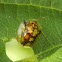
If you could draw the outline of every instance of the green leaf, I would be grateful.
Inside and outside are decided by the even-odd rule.
[[[0,39],[0,62],[5,62],[3,61],[7,62],[11,62],[7,56],[6,57],[5,50],[5,46],[4,42]]]
[[[56,51],[54,51],[56,52],[51,55],[47,57],[44,57],[44,59],[38,62],[61,62],[62,60],[62,48],[60,48]]]
[[[51,62],[52,62],[52,59],[54,59],[54,62],[56,61],[61,62],[62,58],[61,54],[62,48],[62,0],[0,0],[0,58],[1,62],[10,62],[10,58],[9,60],[5,53],[5,42],[10,39],[14,37],[16,37],[18,28],[21,22],[23,22],[25,20],[32,19],[30,18],[34,19],[39,19],[38,21],[37,21],[39,25],[39,28],[40,26],[42,32],[41,33],[37,39],[35,40],[37,41],[32,47],[34,51],[37,56],[39,61],[47,62],[46,61],[46,59],[50,61]],[[38,18],[42,18],[43,17],[47,17],[43,19],[40,19]],[[35,15],[35,10],[36,12],[36,18]],[[57,55],[58,54],[60,55]],[[55,57],[56,56],[58,57]]]

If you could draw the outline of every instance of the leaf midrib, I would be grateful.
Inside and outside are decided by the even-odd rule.
[[[0,2],[0,4],[10,4],[21,5],[28,5],[29,7],[29,5],[38,7],[42,8],[46,8],[51,9],[58,11],[62,11],[62,10],[56,8],[45,6],[32,4],[26,4],[14,3],[5,3],[1,2],[3,3]]]
[[[48,49],[47,50],[40,53],[36,54],[37,56],[43,54],[56,48],[61,47],[62,47],[62,44],[54,46],[52,48]]]

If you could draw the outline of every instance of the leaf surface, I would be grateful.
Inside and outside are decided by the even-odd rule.
[[[3,60],[7,61],[6,62],[10,61],[9,62],[11,61],[7,58],[5,57],[7,57],[5,53],[5,43],[7,39],[12,39],[10,38],[16,37],[18,28],[21,22],[23,22],[25,20],[32,19],[30,18],[35,19],[39,19],[39,20],[37,21],[42,32],[41,33],[37,39],[36,40],[37,42],[31,47],[33,48],[35,53],[37,56],[39,61],[46,62],[45,60],[47,59],[51,61],[49,62],[53,62],[49,59],[51,59],[55,58],[55,61],[57,61],[57,60],[61,62],[60,60],[62,59],[62,58],[59,59],[60,56],[61,58],[62,56],[56,54],[60,54],[61,54],[62,48],[61,49],[62,45],[62,3],[61,3],[62,1],[61,0],[57,1],[59,0],[50,0],[52,1],[48,0],[0,0],[0,60],[3,62],[4,62]],[[43,17],[47,17],[43,19],[40,19],[38,18],[42,18]],[[36,18],[35,15],[35,10],[36,12]],[[58,49],[60,52],[57,53]],[[58,57],[56,59],[55,55]]]

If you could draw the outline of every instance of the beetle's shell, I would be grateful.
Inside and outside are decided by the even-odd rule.
[[[19,40],[22,45],[25,46],[32,46],[30,45],[34,43],[36,38],[40,33],[41,32],[38,26],[37,21],[29,21],[31,22],[24,21],[24,24],[23,25],[21,24],[18,31],[18,35],[20,40]]]

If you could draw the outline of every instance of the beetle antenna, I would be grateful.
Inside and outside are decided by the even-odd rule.
[[[48,18],[47,17],[43,17],[38,19],[37,20]]]
[[[34,8],[35,14],[35,19],[36,17],[36,10]]]
[[[47,17],[43,17],[36,20],[38,20],[47,18],[49,16],[45,16]],[[36,10],[34,8],[35,14],[35,19],[36,17]]]

